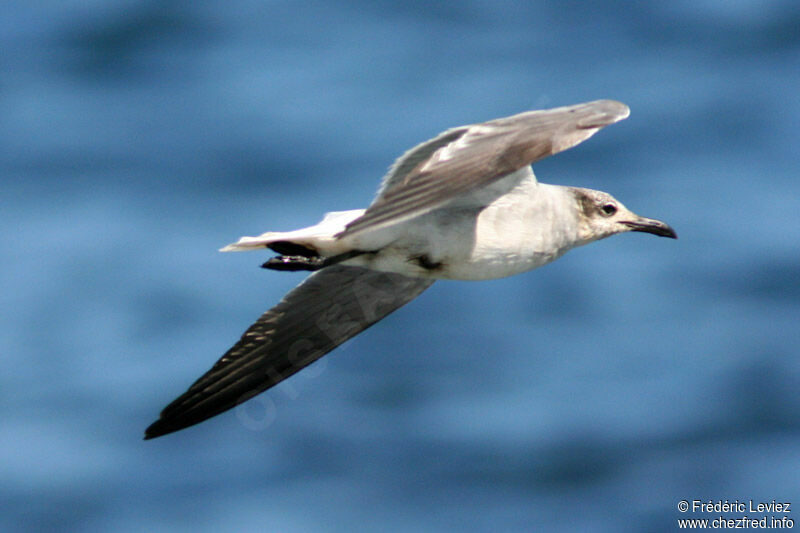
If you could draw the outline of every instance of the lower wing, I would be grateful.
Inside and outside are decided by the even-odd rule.
[[[150,439],[194,425],[240,404],[287,378],[421,294],[434,281],[355,267],[335,265],[316,272],[287,294],[280,303],[265,313],[244,333],[239,341],[205,374],[161,412],[159,419],[146,429],[145,439]]]

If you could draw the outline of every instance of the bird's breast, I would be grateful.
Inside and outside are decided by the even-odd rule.
[[[509,216],[509,212],[500,208],[487,208],[482,210],[442,211],[431,214],[403,226],[400,237],[373,253],[365,254],[354,259],[351,263],[378,270],[425,278],[464,280],[485,280],[507,277],[539,267],[556,259],[569,249],[549,232],[541,230],[547,221],[533,220],[525,216]]]

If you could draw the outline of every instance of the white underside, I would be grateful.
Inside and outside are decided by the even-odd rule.
[[[224,247],[221,251],[242,251],[260,249],[275,241],[289,241],[316,249],[322,256],[333,256],[353,250],[376,251],[355,257],[343,263],[416,277],[445,279],[480,280],[506,277],[532,269],[552,261],[577,244],[583,244],[578,235],[577,213],[574,202],[565,198],[569,193],[568,188],[538,183],[530,168],[526,167],[473,194],[465,195],[429,213],[382,228],[360,232],[350,237],[334,238],[350,222],[360,216],[365,210],[356,210],[328,213],[321,222],[313,226],[289,232],[269,232],[256,237],[242,237],[238,242]],[[564,224],[569,219],[575,223]]]

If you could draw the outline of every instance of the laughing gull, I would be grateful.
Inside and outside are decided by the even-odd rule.
[[[189,427],[230,409],[282,381],[421,294],[437,279],[480,280],[500,278],[525,272],[555,260],[570,249],[619,233],[637,231],[676,239],[676,232],[664,222],[638,216],[605,192],[536,182],[530,164],[584,141],[602,128],[629,116],[629,107],[616,101],[600,100],[576,105],[527,112],[482,123],[450,129],[404,153],[389,170],[373,203],[365,209],[328,213],[318,225],[289,232],[269,232],[256,237],[244,237],[221,251],[242,251],[268,248],[279,255],[261,265],[268,269],[288,271],[316,271],[258,319],[213,367],[163,410],[159,419],[146,429],[145,440]]]

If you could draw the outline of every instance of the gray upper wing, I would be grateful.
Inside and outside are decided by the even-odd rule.
[[[351,222],[338,237],[348,236],[366,229],[389,225],[417,216],[441,206],[457,196],[486,185],[534,162],[578,144],[605,126],[626,118],[630,111],[624,104],[610,100],[600,100],[576,105],[528,112],[475,125],[451,129],[405,153],[391,168],[376,199],[361,217]]]
[[[281,302],[265,313],[243,334],[241,338],[211,369],[161,412],[160,418],[146,429],[145,439],[153,438],[191,426],[223,412],[249,399],[292,375],[355,335],[413,299],[431,285],[434,281],[354,267],[335,265],[316,272],[287,294]]]

